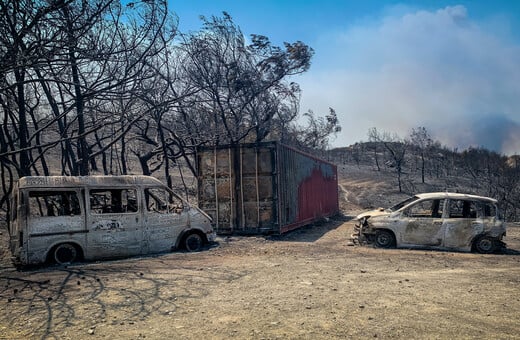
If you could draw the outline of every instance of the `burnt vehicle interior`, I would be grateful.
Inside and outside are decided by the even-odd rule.
[[[148,188],[144,191],[147,210],[159,213],[175,213],[180,214],[184,209],[184,205],[182,201],[171,193],[161,188]]]
[[[81,215],[80,203],[76,191],[55,191],[51,192],[37,191],[31,191],[29,194],[29,211],[31,217],[63,216]]]
[[[432,200],[426,200],[418,203],[412,206],[408,209],[403,212],[404,216],[412,217],[425,218],[431,217],[432,218],[441,218],[443,213],[444,201],[443,199],[434,199]]]
[[[117,213],[132,213],[137,212],[138,208],[137,203],[137,191],[134,189],[94,189],[90,190],[90,208],[91,212],[96,214]]]

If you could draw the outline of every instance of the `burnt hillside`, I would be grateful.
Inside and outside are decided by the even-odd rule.
[[[387,206],[400,197],[422,192],[445,191],[461,192],[492,197],[499,201],[502,213],[508,221],[520,221],[520,156],[508,157],[482,148],[471,148],[460,152],[442,147],[434,146],[424,150],[413,145],[395,142],[388,147],[381,142],[367,142],[357,143],[348,147],[330,150],[326,157],[338,165],[340,177],[355,179],[361,178],[358,192],[350,192],[349,194],[353,201],[363,208]],[[380,184],[375,186],[371,179]]]

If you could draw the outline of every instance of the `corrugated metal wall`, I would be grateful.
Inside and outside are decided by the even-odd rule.
[[[282,233],[300,226],[307,224],[320,218],[336,214],[339,210],[338,201],[337,169],[335,165],[303,153],[295,149],[286,146],[280,145],[278,153],[280,176],[280,209],[281,231]]]
[[[216,225],[217,232],[221,234],[232,233],[281,233],[311,222],[316,219],[338,213],[337,175],[335,166],[276,142],[253,144],[242,144],[236,147],[224,146],[213,148],[199,148],[197,154],[198,184],[198,195],[199,207],[211,215]]]

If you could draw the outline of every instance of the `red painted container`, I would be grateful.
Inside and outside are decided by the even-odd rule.
[[[198,205],[213,218],[218,234],[266,234],[271,233],[280,234],[338,213],[338,200],[337,169],[335,165],[278,142],[265,142],[252,144],[242,144],[234,146],[202,147],[197,150],[198,190]]]

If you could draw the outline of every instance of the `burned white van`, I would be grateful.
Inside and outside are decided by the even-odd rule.
[[[492,253],[505,244],[501,241],[506,234],[506,228],[504,223],[499,217],[496,200],[491,198],[467,194],[441,192],[418,194],[388,209],[379,209],[362,213],[356,217],[357,222],[354,236],[361,242],[371,243],[380,248],[401,247],[413,248],[420,247],[464,251],[476,251],[482,253]]]
[[[147,176],[87,176],[83,177],[61,176],[34,176],[20,178],[15,185],[9,222],[10,247],[15,263],[23,265],[52,262],[60,264],[83,260],[95,260],[165,252],[180,248],[189,251],[199,251],[206,244],[214,241],[215,235],[210,217],[201,210],[182,199],[157,179]]]

